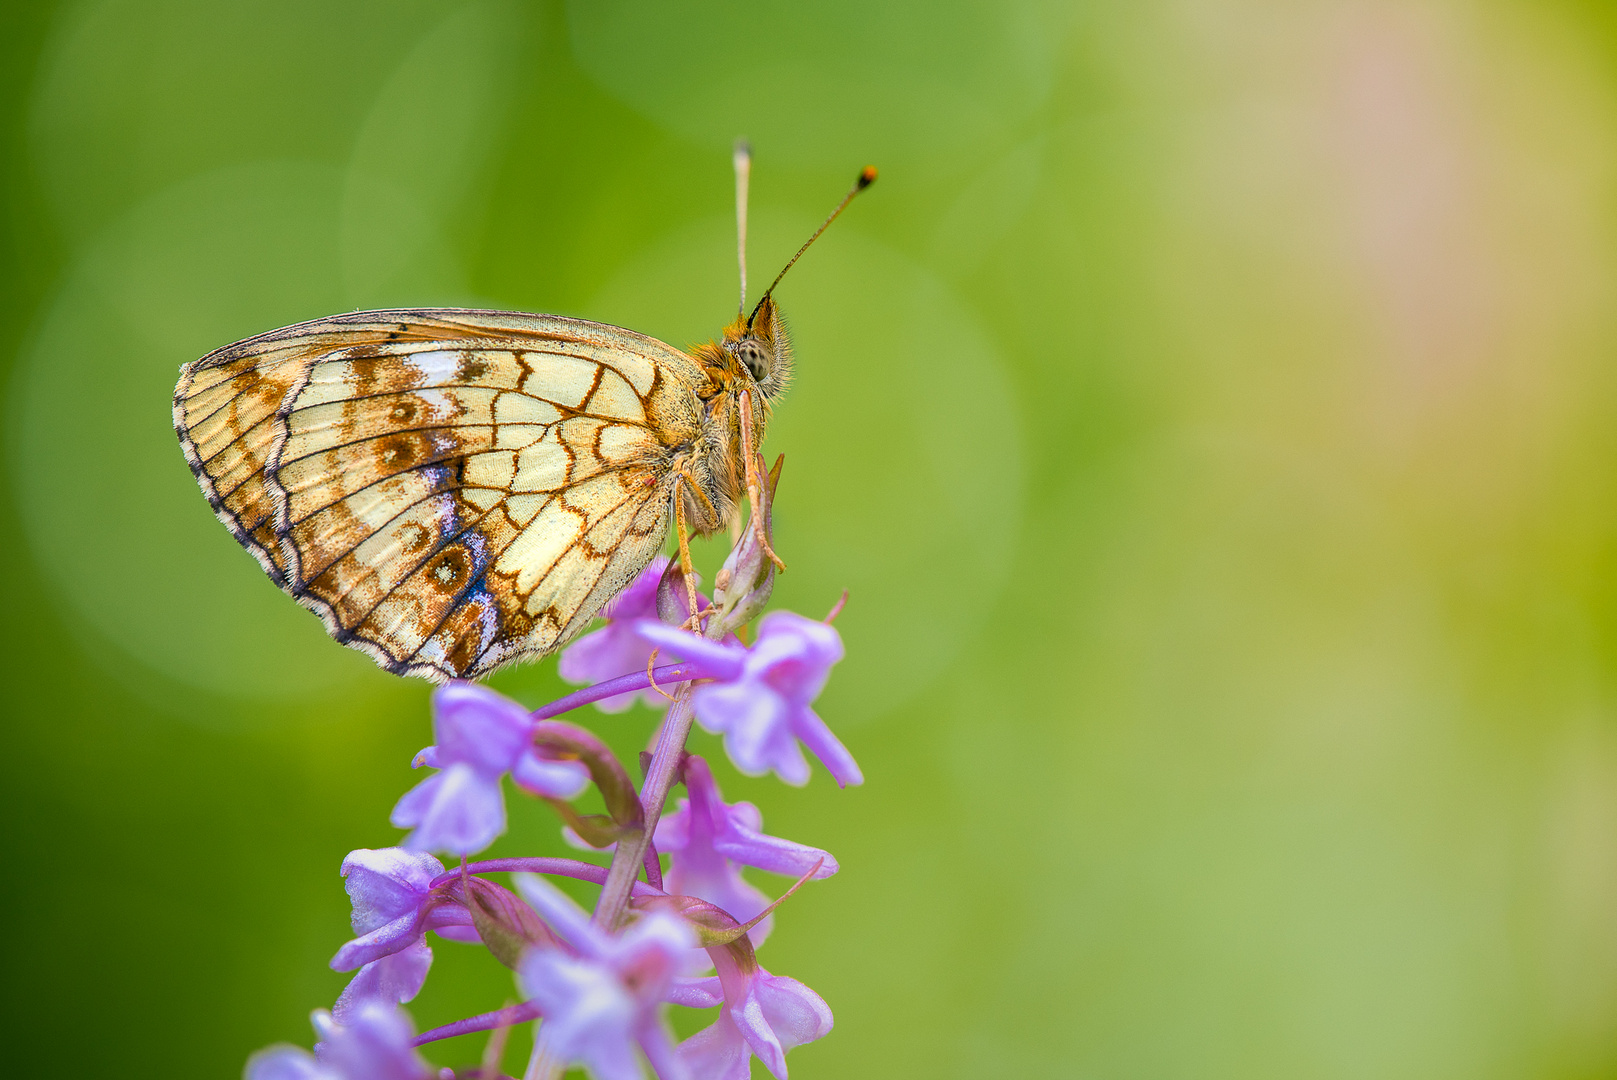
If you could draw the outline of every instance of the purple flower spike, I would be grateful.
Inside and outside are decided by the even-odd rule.
[[[444,872],[440,861],[428,854],[393,848],[377,850],[361,849],[350,853],[342,864],[342,874],[353,905],[351,924],[358,937],[343,946],[330,963],[335,971],[360,969],[333,1007],[337,1021],[344,1024],[365,1002],[380,1001],[390,1005],[411,1001],[420,990],[432,962],[432,953],[424,938],[428,929],[455,940],[475,942],[479,940],[466,907],[432,894],[431,881]]]
[[[558,672],[563,679],[573,684],[592,684],[627,674],[646,671],[653,649],[634,629],[637,619],[658,619],[657,598],[659,581],[671,560],[665,556],[657,556],[617,598],[602,609],[601,615],[609,620],[606,626],[582,636],[559,655]],[[612,696],[595,702],[596,707],[605,713],[618,713],[626,710],[637,700],[651,708],[660,709],[668,704],[667,698],[652,689]]]
[[[823,999],[797,980],[773,975],[759,967],[745,973],[728,952],[716,948],[712,951],[720,975],[711,981],[721,984],[725,1000],[717,1022],[680,1044],[679,1053],[692,1075],[714,1080],[746,1080],[750,1075],[750,1057],[756,1055],[777,1080],[787,1080],[785,1053],[791,1049],[824,1036],[833,1028],[833,1015]],[[698,991],[694,986],[683,991],[692,998]]]
[[[518,890],[577,955],[555,948],[534,948],[526,954],[519,970],[520,987],[544,1018],[534,1052],[544,1051],[569,1064],[583,1064],[596,1080],[642,1080],[644,1073],[635,1050],[637,1044],[661,1080],[682,1080],[688,1075],[661,1016],[661,1004],[672,988],[675,974],[697,941],[693,931],[677,917],[659,911],[643,917],[618,936],[608,935],[554,885],[534,875],[516,877]]]
[[[696,687],[691,700],[696,719],[704,729],[724,736],[726,752],[740,772],[754,776],[773,771],[785,782],[801,787],[811,775],[799,745],[799,741],[824,764],[840,787],[861,784],[864,778],[850,753],[809,706],[823,688],[831,667],[845,655],[839,636],[833,627],[789,612],[774,612],[760,620],[758,637],[751,648],[720,644],[644,619],[635,625],[646,640],[671,648],[708,669],[721,681]],[[723,669],[727,659],[731,674]]]
[[[347,1024],[334,1024],[330,1015],[318,1009],[312,1019],[321,1040],[318,1057],[302,1049],[289,1046],[270,1047],[251,1056],[245,1069],[245,1080],[431,1080],[434,1071],[412,1048],[413,1028],[406,1015],[397,1008],[371,1003],[356,1011]]]
[[[839,870],[838,862],[825,851],[761,833],[762,815],[752,803],[725,804],[706,761],[694,754],[686,759],[684,777],[690,798],[680,800],[677,810],[659,820],[655,836],[658,850],[672,855],[670,871],[665,883],[669,893],[694,896],[720,907],[739,922],[747,922],[769,905],[769,899],[741,877],[737,864],[797,877],[814,870],[814,878],[827,878]],[[748,932],[754,946],[762,944],[772,927],[772,914]]]
[[[536,754],[532,741],[535,723],[521,704],[470,682],[455,681],[439,688],[433,693],[435,744],[417,756],[417,764],[428,764],[441,770],[406,793],[396,806],[390,819],[395,826],[414,829],[403,845],[412,850],[438,850],[464,856],[484,850],[507,827],[501,777],[509,771],[516,783],[537,794],[568,800],[580,794],[589,783],[588,771],[576,762],[547,760]]]

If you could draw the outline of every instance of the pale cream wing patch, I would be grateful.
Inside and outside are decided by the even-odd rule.
[[[219,515],[287,591],[320,615],[335,638],[370,655],[390,671],[433,678],[474,677],[512,660],[544,654],[568,640],[660,550],[667,532],[672,482],[666,463],[700,429],[699,368],[688,356],[643,335],[581,321],[493,312],[436,310],[360,313],[293,327],[231,346],[186,368],[176,395],[176,425],[191,465]]]

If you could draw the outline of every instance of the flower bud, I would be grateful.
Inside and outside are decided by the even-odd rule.
[[[776,567],[760,540],[760,529],[767,538],[772,524],[772,505],[783,464],[783,455],[769,474],[761,492],[761,522],[750,522],[738,543],[734,546],[716,578],[713,603],[720,613],[707,624],[706,635],[713,640],[722,640],[756,618],[767,605],[772,593]]]
[[[480,938],[499,962],[512,969],[518,967],[523,951],[534,946],[554,947],[559,944],[556,937],[532,908],[514,893],[500,886],[477,877],[468,877],[452,886],[452,891],[462,893]]]
[[[690,595],[683,570],[678,559],[672,559],[666,568],[657,586],[656,603],[658,619],[669,625],[684,626],[690,618]],[[697,596],[698,612],[711,606],[698,591]],[[691,586],[699,588],[701,582],[700,575],[692,573]]]
[[[592,846],[604,847],[616,842],[621,836],[638,832],[642,828],[643,811],[634,783],[608,746],[588,730],[559,721],[547,720],[534,725],[533,743],[540,752],[553,758],[577,761],[586,767],[606,806],[608,815],[581,815],[566,801],[553,798],[546,799],[570,827]]]

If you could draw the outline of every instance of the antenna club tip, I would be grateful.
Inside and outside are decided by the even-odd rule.
[[[860,191],[868,187],[876,181],[879,172],[875,166],[866,166],[860,173],[857,182],[857,187]]]

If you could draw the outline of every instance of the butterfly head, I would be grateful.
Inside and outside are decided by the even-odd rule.
[[[773,402],[785,392],[792,376],[792,353],[786,326],[772,298],[766,297],[751,318],[739,318],[725,329],[721,347],[727,356],[748,375],[767,401]]]
[[[784,322],[772,298],[773,292],[793,265],[857,195],[873,183],[877,174],[874,166],[867,166],[860,173],[853,187],[809,239],[797,251],[764,292],[750,316],[746,315],[745,196],[750,167],[750,152],[745,143],[739,143],[736,148],[738,244],[741,286],[741,314],[725,330],[722,341],[714,344],[723,354],[731,379],[744,373],[761,390],[765,407],[785,393],[792,375],[791,347]]]

